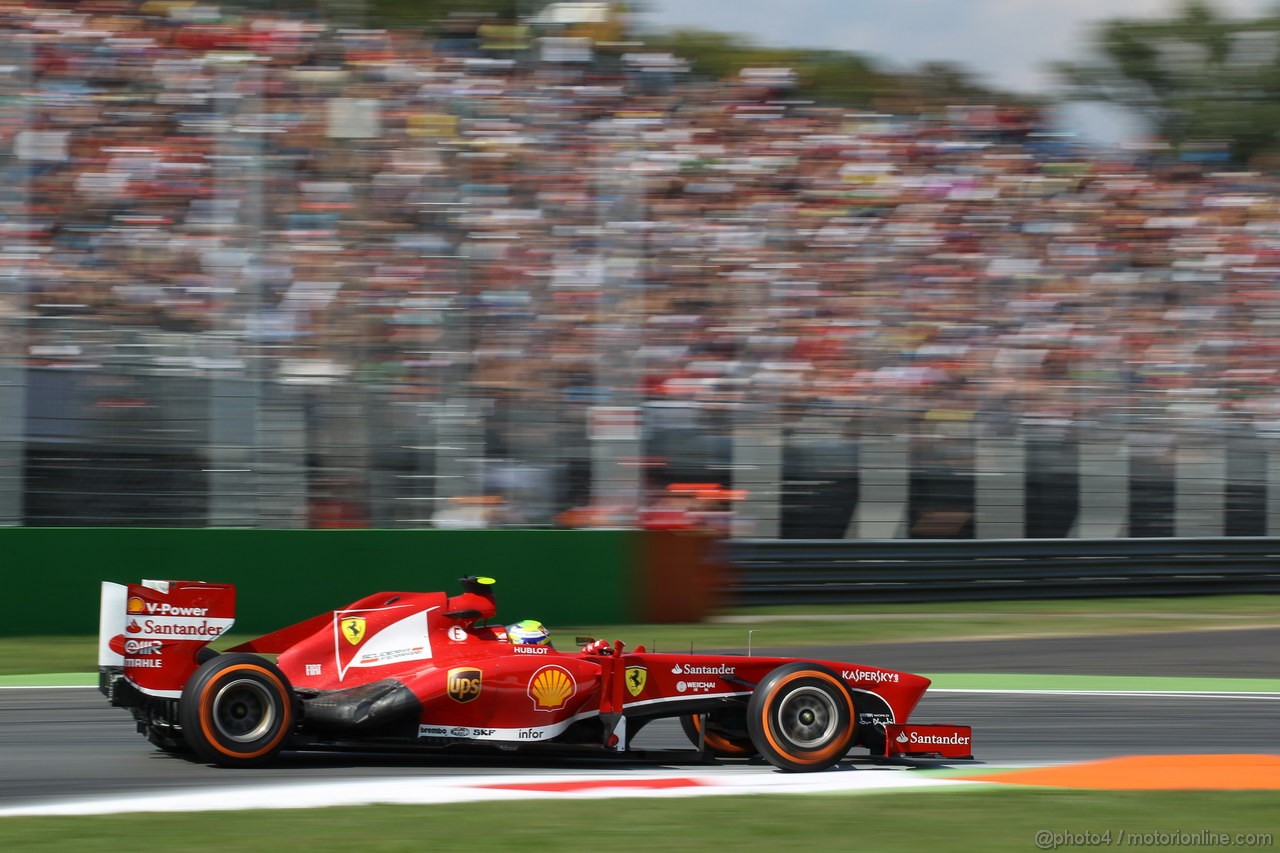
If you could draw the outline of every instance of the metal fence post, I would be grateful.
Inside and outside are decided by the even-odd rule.
[[[1077,538],[1112,538],[1128,536],[1129,494],[1128,444],[1126,434],[1119,432],[1098,432],[1083,439],[1080,445],[1079,460],[1079,509],[1072,535]]]
[[[1010,436],[980,436],[976,439],[975,456],[975,537],[981,539],[1009,539],[1022,538],[1025,534],[1025,515],[1026,493],[1025,480],[1026,452],[1024,435]]]
[[[858,503],[844,538],[872,539],[901,538],[906,533],[910,478],[910,437],[906,432],[906,423],[898,418],[883,424],[878,434],[862,436],[859,442],[859,462]]]
[[[750,410],[735,426],[733,441],[732,479],[733,489],[746,491],[745,499],[734,516],[733,535],[776,539],[780,533],[781,520],[780,493],[783,447],[783,433],[778,419],[764,416],[755,418]]]
[[[1184,433],[1178,436],[1176,453],[1175,506],[1175,535],[1181,537],[1223,536],[1225,529],[1225,484],[1227,472],[1226,448],[1221,439],[1215,436],[1194,437]]]

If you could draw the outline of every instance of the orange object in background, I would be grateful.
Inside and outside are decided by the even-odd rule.
[[[1131,756],[1067,765],[1019,770],[965,778],[988,782],[1022,785],[1099,790],[1280,790],[1280,755],[1227,754],[1219,755]]]
[[[728,577],[731,567],[723,557],[718,545],[720,538],[705,530],[651,530],[638,535],[639,564],[633,580],[634,617],[641,622],[666,623],[694,623],[702,621],[722,604],[723,591],[728,588]]]

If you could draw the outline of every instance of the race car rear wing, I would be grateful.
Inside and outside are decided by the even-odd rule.
[[[145,580],[139,584],[101,583],[98,659],[101,689],[115,703],[119,685],[121,679],[141,694],[165,698],[179,698],[186,681],[199,665],[198,653],[210,642],[225,633],[234,623],[235,591],[232,585],[185,581]]]

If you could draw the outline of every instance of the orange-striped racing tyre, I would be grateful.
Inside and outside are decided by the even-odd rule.
[[[787,771],[818,771],[834,766],[848,751],[855,741],[857,716],[851,694],[837,674],[823,666],[797,661],[776,668],[757,685],[749,701],[747,711],[747,730],[758,751],[774,766]]]
[[[185,685],[179,707],[179,717],[185,740],[200,758],[220,766],[235,767],[252,766],[268,762],[286,745],[295,721],[295,700],[287,679],[273,663],[254,655],[236,653],[219,655],[203,663]]]
[[[705,715],[705,733],[702,732],[704,715],[687,715],[680,718],[681,728],[692,744],[697,746],[701,737],[707,751],[716,757],[733,758],[751,757],[757,754],[757,750],[749,735],[745,732],[745,723],[741,710],[732,716],[721,713],[710,713]]]

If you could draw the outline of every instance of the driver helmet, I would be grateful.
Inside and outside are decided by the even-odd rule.
[[[525,619],[511,625],[506,628],[508,642],[514,645],[551,645],[549,630],[539,620]]]

